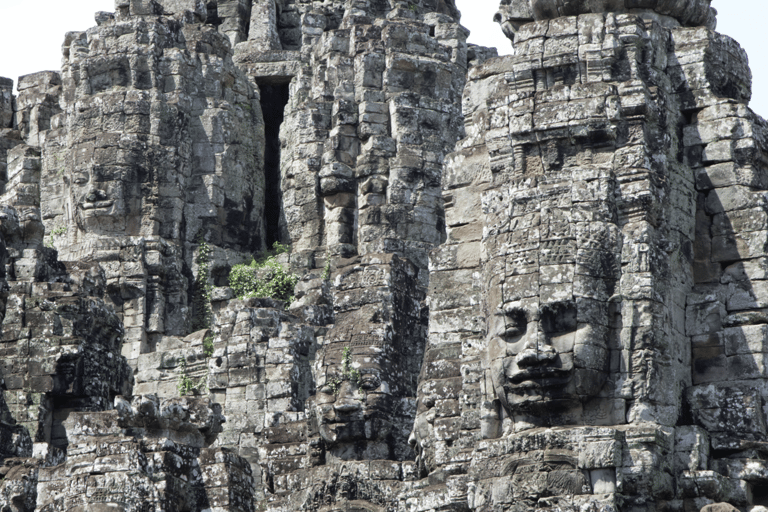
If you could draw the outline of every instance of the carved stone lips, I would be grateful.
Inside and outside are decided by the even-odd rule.
[[[558,368],[548,368],[547,367],[530,370],[519,371],[508,377],[508,382],[512,384],[511,388],[531,387],[546,387],[555,386],[563,384],[568,380],[569,372]]]
[[[89,210],[93,209],[106,208],[111,206],[115,203],[113,200],[103,200],[105,201],[88,202],[82,203],[80,207],[84,210]]]

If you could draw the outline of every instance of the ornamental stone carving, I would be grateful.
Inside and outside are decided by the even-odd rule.
[[[504,0],[496,17],[516,53],[499,58],[494,50],[470,45],[451,0],[386,1],[116,0],[114,13],[96,13],[96,28],[65,35],[62,71],[21,76],[16,97],[10,80],[0,79],[0,510],[251,511],[481,512],[494,511],[761,512],[768,503],[767,332],[768,306],[766,122],[748,108],[752,80],[743,49],[715,31],[715,12],[708,0]],[[282,298],[237,296],[226,278],[235,263],[261,260],[272,246],[281,250],[257,276],[294,272],[297,285]]]

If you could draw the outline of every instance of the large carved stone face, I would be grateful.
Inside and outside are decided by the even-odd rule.
[[[125,230],[125,218],[126,210],[124,185],[122,181],[106,180],[98,170],[92,170],[88,172],[73,172],[70,187],[75,219],[80,229],[87,232],[110,231],[119,232]]]
[[[369,457],[388,458],[389,453],[388,440],[393,428],[393,422],[400,386],[392,380],[395,376],[395,364],[391,361],[390,346],[347,346],[332,350],[326,358],[325,377],[314,399],[314,405],[320,435],[327,445],[341,458],[354,459],[365,454]]]
[[[491,360],[491,377],[495,391],[503,406],[510,411],[520,410],[534,412],[541,407],[551,407],[558,404],[564,407],[596,395],[602,387],[607,377],[608,357],[608,326],[584,322],[578,315],[579,301],[570,300],[551,302],[539,305],[534,301],[506,305],[494,312],[489,322],[489,353]]]
[[[584,417],[585,404],[601,393],[609,376],[611,347],[616,348],[614,321],[615,307],[622,298],[616,294],[621,271],[622,235],[615,221],[612,199],[614,181],[609,172],[582,169],[553,170],[530,179],[501,181],[483,193],[484,228],[483,236],[486,321],[486,362],[495,397],[516,424],[549,425],[593,423]],[[590,403],[589,415],[604,413],[593,411]]]

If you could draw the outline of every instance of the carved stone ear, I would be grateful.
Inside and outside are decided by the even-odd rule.
[[[502,432],[501,407],[499,400],[494,400],[490,401],[484,401],[481,405],[480,416],[480,425],[481,435],[483,439],[494,439],[500,437]]]

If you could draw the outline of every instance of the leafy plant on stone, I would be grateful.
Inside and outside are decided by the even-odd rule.
[[[54,248],[54,237],[59,237],[67,232],[67,226],[60,226],[52,230],[49,240],[44,245],[49,248]]]
[[[179,364],[180,372],[177,384],[177,389],[180,396],[184,396],[188,394],[191,394],[205,390],[206,388],[205,376],[201,377],[197,382],[188,375],[186,358],[182,357]]]
[[[214,345],[213,341],[214,339],[213,335],[209,334],[203,339],[203,351],[204,355],[208,358],[212,356],[214,351]]]
[[[347,346],[342,349],[342,362],[341,377],[337,377],[329,381],[328,385],[334,394],[338,393],[343,382],[347,380],[353,383],[359,387],[361,382],[359,371],[351,366],[351,350],[349,346]]]
[[[273,244],[272,248],[272,252],[276,255],[290,252],[290,245],[279,243],[281,242],[275,241]]]
[[[289,250],[288,246],[276,242],[273,246],[273,250],[257,259],[253,259],[249,264],[242,264],[233,266],[229,275],[229,284],[238,298],[264,297],[286,301],[290,304],[293,300],[293,291],[299,277],[285,268],[277,261],[276,256]]]
[[[342,352],[342,375],[351,381],[357,384],[360,380],[360,375],[359,371],[351,367],[351,350],[349,346],[346,346]]]
[[[212,286],[210,280],[211,271],[210,268],[210,259],[211,249],[207,242],[201,237],[199,241],[197,261],[198,267],[198,274],[194,284],[193,305],[195,313],[192,322],[192,327],[193,331],[208,328],[210,327],[212,314],[211,305],[211,298]]]
[[[322,280],[326,281],[330,280],[331,274],[331,261],[330,254],[326,252],[326,260],[322,275]]]

